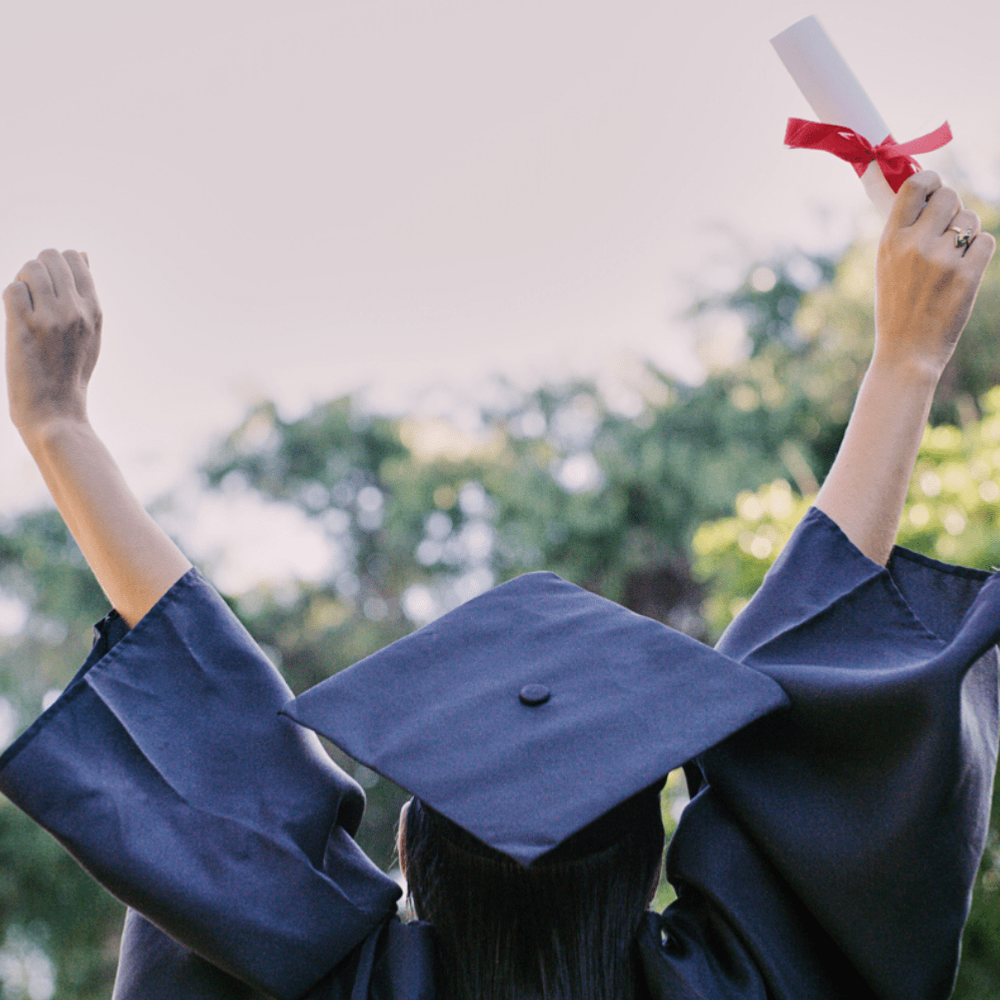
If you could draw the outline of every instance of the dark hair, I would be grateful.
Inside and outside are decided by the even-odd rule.
[[[492,849],[416,799],[409,803],[400,837],[400,851],[416,916],[433,925],[437,946],[439,994],[446,1000],[626,1000],[645,995],[636,966],[636,932],[656,887],[662,861],[664,837],[656,785],[633,797],[528,867]]]

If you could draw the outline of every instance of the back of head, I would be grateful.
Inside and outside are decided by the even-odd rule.
[[[642,994],[635,958],[635,935],[659,878],[664,839],[656,788],[637,794],[527,867],[486,845],[416,799],[409,804],[400,849],[416,914],[434,926],[438,949],[441,995],[448,1000],[627,1000]]]

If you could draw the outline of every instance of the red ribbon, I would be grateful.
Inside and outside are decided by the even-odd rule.
[[[791,148],[810,148],[824,150],[851,163],[860,177],[872,161],[877,161],[886,181],[896,193],[908,177],[921,169],[911,154],[935,151],[951,141],[953,135],[947,122],[931,133],[898,145],[890,134],[880,145],[874,146],[860,134],[844,126],[789,118],[784,143]]]

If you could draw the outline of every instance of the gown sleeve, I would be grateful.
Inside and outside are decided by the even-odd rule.
[[[957,967],[960,939],[986,837],[997,750],[997,642],[1000,637],[1000,579],[987,573],[950,566],[896,548],[886,569],[865,558],[830,519],[815,508],[805,518],[755,597],[720,640],[720,651],[775,678],[790,697],[790,708],[758,721],[704,754],[698,762],[702,787],[684,812],[668,854],[668,874],[680,898],[648,932],[644,959],[658,949],[657,963],[699,994],[739,998],[925,1000],[949,996]]]
[[[0,757],[0,791],[53,834],[96,879],[129,906],[115,1000],[185,996],[197,1000],[256,1000],[261,994],[284,1000],[302,997],[340,963],[356,962],[360,947],[394,914],[399,887],[373,865],[353,840],[364,806],[362,790],[329,759],[314,735],[277,714],[292,696],[289,688],[213,589],[192,569],[129,631],[112,615],[87,662],[53,706]]]

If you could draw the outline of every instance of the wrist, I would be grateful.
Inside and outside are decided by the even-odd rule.
[[[869,366],[866,378],[876,378],[880,381],[895,383],[901,390],[923,392],[933,396],[947,362],[937,357],[915,355],[910,352],[895,352],[881,347],[877,343]]]
[[[37,461],[57,453],[74,440],[78,441],[82,435],[93,435],[93,430],[86,415],[61,415],[57,417],[50,417],[17,427],[19,432],[29,451]]]

